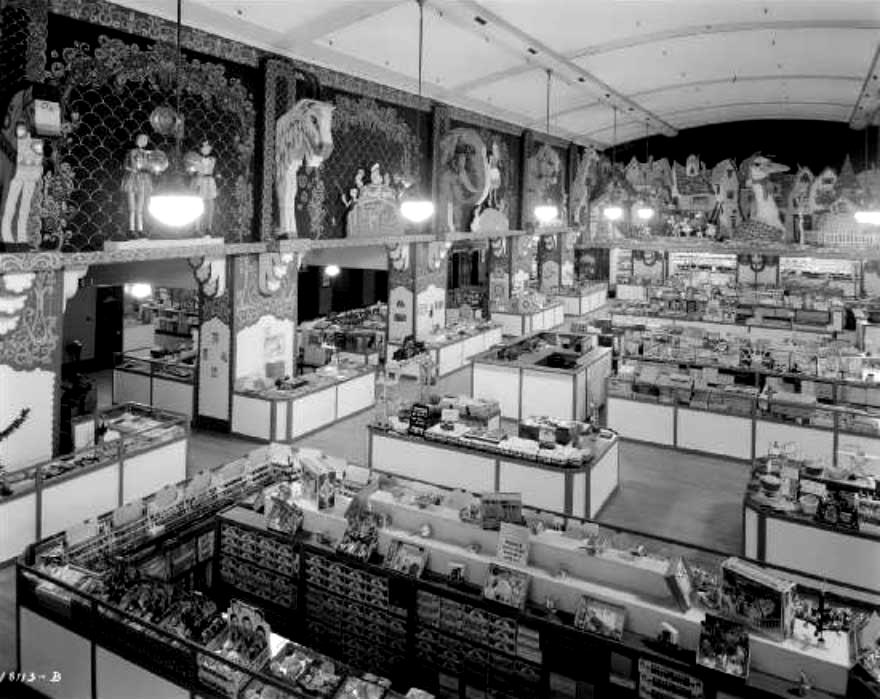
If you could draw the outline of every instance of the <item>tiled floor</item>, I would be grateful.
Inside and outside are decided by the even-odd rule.
[[[610,524],[655,534],[731,553],[741,551],[741,500],[748,477],[748,469],[744,464],[729,460],[695,455],[643,444],[623,443],[620,450],[621,488],[600,515],[600,520]],[[317,448],[355,463],[367,464],[367,439],[365,427],[372,417],[372,411],[365,411],[305,438],[299,443]],[[253,442],[214,433],[194,432],[191,437],[188,464],[188,474],[237,458],[254,447]],[[13,668],[15,663],[14,568],[9,566],[0,570],[0,671]],[[471,370],[465,369],[440,380],[436,389],[437,393],[456,394],[469,392]],[[109,403],[109,372],[98,376],[99,404]],[[414,396],[417,389],[414,383],[404,381],[400,390],[403,396]]]

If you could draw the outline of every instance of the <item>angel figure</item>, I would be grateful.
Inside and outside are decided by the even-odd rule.
[[[147,149],[148,137],[142,133],[135,136],[135,147],[129,150],[124,161],[125,174],[123,178],[121,188],[127,195],[129,218],[129,230],[132,235],[142,234],[144,230],[144,210],[153,188],[150,159],[150,153]]]

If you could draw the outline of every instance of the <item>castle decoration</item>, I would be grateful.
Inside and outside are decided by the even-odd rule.
[[[715,196],[715,206],[708,219],[716,225],[721,237],[728,237],[743,219],[739,206],[739,195],[740,187],[738,173],[735,162],[730,159],[725,159],[716,165],[711,172],[711,183]]]
[[[441,163],[438,185],[438,219],[440,232],[471,230],[477,209],[489,196],[500,184],[500,170],[496,171],[497,186],[492,190],[493,175],[485,143],[475,130],[463,128],[456,128],[447,133],[441,140],[439,148]]]
[[[679,211],[693,213],[701,212],[708,215],[715,207],[715,197],[710,176],[704,165],[697,156],[691,155],[687,158],[685,167],[676,162],[672,169],[672,199]]]
[[[811,211],[817,214],[821,212],[828,211],[836,196],[837,173],[830,167],[825,167],[814,180],[809,194]]]
[[[298,182],[297,175],[303,164],[311,168],[319,167],[333,150],[332,119],[334,105],[311,99],[302,99],[277,120],[275,138],[275,178],[279,215],[279,234],[295,236],[297,230],[295,212]]]
[[[815,178],[810,169],[799,165],[795,173],[793,181],[788,193],[785,210],[786,240],[798,243],[807,242],[807,231],[812,229],[812,220],[813,210],[811,204],[810,192]]]
[[[365,172],[362,168],[357,170],[353,185],[346,194],[342,194],[342,200],[348,209],[346,216],[347,238],[365,238],[389,235],[403,235],[405,231],[404,222],[400,214],[399,201],[410,185],[399,176],[392,176],[389,172],[382,173],[380,165],[376,163],[369,169],[369,182],[364,182]]]

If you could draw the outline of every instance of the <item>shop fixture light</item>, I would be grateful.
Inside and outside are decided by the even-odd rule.
[[[615,105],[613,108],[613,128],[612,151],[612,159],[611,182],[610,186],[612,197],[614,197],[617,191],[616,182],[616,151],[617,129],[617,109]],[[605,219],[612,222],[621,220],[624,215],[624,210],[616,201],[612,200],[613,201],[604,207],[602,213]]]
[[[147,283],[132,283],[134,284],[126,285],[125,292],[136,300],[143,300],[151,297],[153,292],[152,286]]]
[[[880,209],[876,210],[860,210],[855,212],[854,216],[856,221],[861,224],[880,226]]]
[[[328,277],[333,278],[339,275],[341,270],[339,266],[334,264],[326,266],[324,270],[324,274]]]
[[[166,226],[174,228],[182,228],[196,221],[204,213],[204,201],[187,184],[181,172],[177,170],[181,165],[181,145],[183,122],[180,111],[181,28],[182,24],[182,0],[177,0],[176,53],[175,80],[175,117],[177,121],[175,125],[175,153],[171,165],[171,171],[160,182],[148,203],[148,211],[156,220]]]
[[[605,206],[603,210],[603,215],[607,220],[612,221],[616,221],[620,220],[623,216],[624,212],[622,207],[615,205]]]
[[[558,220],[559,214],[558,207],[552,203],[536,204],[533,211],[534,216],[540,226],[545,226]],[[550,131],[550,95],[552,72],[548,69],[546,72],[547,78],[545,106],[545,122],[546,132],[549,137]]]
[[[405,197],[400,206],[400,212],[404,219],[415,224],[420,224],[429,220],[434,214],[435,207],[431,199],[423,196],[417,187],[410,197]],[[422,97],[424,26],[424,0],[416,0],[419,8],[418,74],[418,96]]]
[[[651,220],[655,214],[654,208],[649,204],[641,200],[638,204],[636,211],[637,218],[641,221],[646,222]],[[646,159],[645,164],[647,168],[650,161],[649,150],[649,131],[648,122],[646,119],[645,126],[645,137]]]

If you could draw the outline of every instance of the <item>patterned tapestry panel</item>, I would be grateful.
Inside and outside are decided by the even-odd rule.
[[[511,229],[519,228],[521,185],[521,137],[511,134],[498,132],[482,127],[474,126],[466,122],[453,119],[450,124],[450,129],[463,128],[468,128],[476,130],[486,145],[487,153],[490,157],[495,156],[501,176],[501,182],[496,193],[496,205],[507,215]]]
[[[175,146],[174,135],[159,135],[150,124],[150,117],[157,106],[173,106],[175,86],[175,53],[173,45],[158,43],[56,15],[50,15],[46,81],[61,88],[63,136],[53,141],[55,168],[69,174],[70,183],[58,193],[63,214],[64,249],[70,251],[99,250],[106,239],[126,233],[128,226],[126,194],[122,189],[123,162],[138,132],[149,136],[148,149],[160,149],[173,159]],[[255,112],[252,89],[257,77],[256,70],[185,51],[181,75],[181,111],[186,121],[182,152],[196,150],[204,139],[213,145],[217,191],[213,233],[232,243],[251,239],[253,234],[253,161],[255,130]],[[147,217],[147,229],[155,231],[158,224]]]
[[[382,173],[420,184],[424,188],[430,188],[430,114],[411,108],[393,106],[371,98],[357,96],[337,90],[322,89],[320,99],[336,104],[333,119],[333,152],[318,169],[303,168],[300,173],[296,218],[299,237],[320,238],[344,238],[347,207],[343,199],[355,185],[355,179],[359,169],[363,169],[365,181],[369,182],[370,168],[378,163]]]
[[[254,324],[263,316],[272,315],[280,319],[297,320],[297,304],[298,276],[295,263],[289,263],[287,273],[281,281],[280,287],[273,295],[264,295],[259,290],[259,255],[242,255],[234,257],[234,310],[235,332]]]
[[[61,311],[61,295],[56,272],[49,271],[7,275],[0,275],[0,298],[13,308],[22,308],[12,318],[4,315],[4,325],[14,320],[14,328],[0,336],[0,364],[6,364],[17,370],[31,370],[37,368],[55,370],[55,351],[61,341],[59,322]]]

